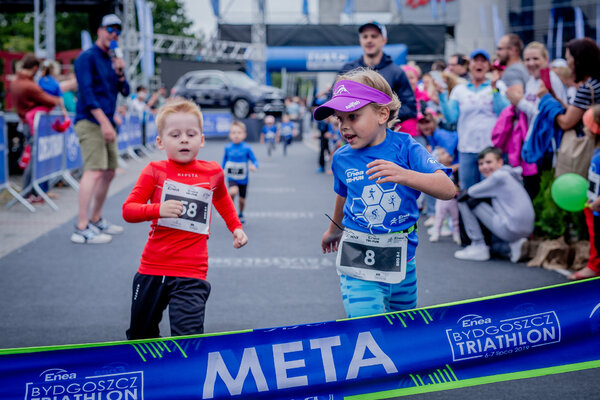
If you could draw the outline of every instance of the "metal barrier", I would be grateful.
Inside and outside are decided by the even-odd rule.
[[[0,112],[0,192],[7,190],[13,197],[30,211],[35,212],[35,208],[14,189],[11,185],[8,178],[8,167],[7,144],[7,132],[4,114]]]

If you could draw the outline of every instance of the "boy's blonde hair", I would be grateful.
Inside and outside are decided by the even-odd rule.
[[[199,124],[201,132],[203,131],[203,116],[201,112],[199,107],[193,102],[188,100],[182,99],[178,99],[167,103],[161,107],[157,114],[156,118],[156,122],[158,133],[158,135],[162,137],[163,132],[165,124],[166,117],[171,114],[178,113],[186,113],[191,114],[197,117]]]
[[[244,131],[244,133],[247,133],[247,129],[245,124],[241,121],[237,120],[235,120],[231,123],[231,127],[236,126],[238,127]]]
[[[338,76],[336,82],[342,80],[351,80],[371,87],[384,93],[392,99],[388,104],[372,103],[368,104],[378,109],[385,107],[389,108],[390,113],[388,119],[388,127],[392,128],[394,126],[401,103],[396,94],[392,90],[390,86],[383,76],[371,69],[359,67]]]

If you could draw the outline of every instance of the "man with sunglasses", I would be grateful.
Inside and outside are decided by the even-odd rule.
[[[78,217],[75,232],[70,236],[73,243],[92,244],[109,243],[112,239],[112,235],[123,233],[123,228],[109,222],[101,213],[107,196],[110,183],[114,177],[118,162],[117,144],[114,117],[118,93],[128,97],[130,89],[124,73],[125,65],[124,60],[111,54],[111,42],[117,41],[121,31],[121,20],[114,14],[104,15],[97,31],[97,40],[93,46],[80,54],[75,63],[75,72],[79,86],[79,90],[75,121],[75,130],[79,138],[84,164],[84,171],[80,181]]]

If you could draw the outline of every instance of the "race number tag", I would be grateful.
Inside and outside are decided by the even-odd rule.
[[[396,284],[404,280],[406,273],[407,243],[407,233],[371,234],[350,230],[346,228],[341,239],[337,255],[336,265],[339,273],[359,279]]]
[[[225,172],[228,179],[235,180],[242,180],[246,179],[247,175],[247,162],[234,162],[228,161],[225,165]]]
[[[182,202],[184,207],[181,216],[177,218],[158,218],[158,225],[200,234],[209,234],[210,221],[212,206],[212,191],[204,188],[188,185],[173,181],[166,180],[163,184],[161,203],[170,200],[177,200]]]

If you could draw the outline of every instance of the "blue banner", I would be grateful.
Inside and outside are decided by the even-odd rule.
[[[127,126],[126,130],[128,131],[128,143],[130,147],[138,148],[142,146],[142,124],[141,119],[138,115],[130,114],[127,118],[126,126]]]
[[[123,123],[117,127],[117,140],[118,150],[119,154],[123,153],[128,150],[129,144],[129,134],[128,130],[127,117],[121,116]]]
[[[62,170],[64,142],[64,133],[54,130],[53,125],[57,120],[62,123],[64,120],[62,116],[52,115],[38,112],[35,117],[34,126],[36,124],[34,138],[34,152],[31,158],[34,163],[34,173],[33,177],[35,181],[42,180]]]
[[[8,181],[8,170],[7,166],[8,156],[6,149],[6,130],[4,116],[0,113],[0,187],[3,187]]]
[[[154,145],[156,142],[156,138],[158,134],[157,128],[155,120],[155,115],[150,113],[147,117],[145,125],[146,141],[145,145]]]
[[[65,137],[65,169],[69,170],[73,170],[82,167],[83,165],[81,150],[77,134],[74,129],[72,124],[64,133]]]
[[[0,350],[0,399],[54,399],[67,400],[89,398],[100,399],[220,399],[234,397],[246,399],[352,399],[383,399],[409,394],[435,391],[569,371],[600,367],[600,278],[586,281],[474,300],[363,318],[230,333],[126,342],[20,349]]]
[[[203,112],[203,134],[207,137],[226,137],[229,133],[230,127],[233,120],[231,113],[211,113]]]

